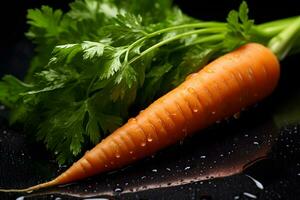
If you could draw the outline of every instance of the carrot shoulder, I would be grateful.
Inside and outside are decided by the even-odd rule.
[[[157,100],[137,116],[131,119],[124,125],[115,131],[109,136],[101,142],[63,173],[52,181],[21,190],[0,190],[1,191],[15,192],[29,191],[52,186],[69,183],[75,181],[100,173],[116,169],[126,165],[144,157],[148,156],[169,145],[175,143],[198,130],[206,127],[218,120],[231,116],[243,108],[252,104],[262,99],[271,93],[276,86],[279,78],[280,70],[279,62],[274,54],[267,48],[259,44],[253,43],[249,43],[217,59],[209,64],[200,71],[191,75],[179,86]]]

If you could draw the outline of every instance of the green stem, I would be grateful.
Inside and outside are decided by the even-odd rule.
[[[287,55],[291,48],[295,45],[295,41],[299,36],[298,34],[300,30],[300,16],[296,17],[293,22],[287,27],[277,35],[271,39],[268,45],[268,46],[272,51],[273,53],[277,55],[278,59],[281,60]]]
[[[175,36],[162,41],[150,47],[144,51],[139,55],[135,57],[131,60],[130,59],[129,64],[131,64],[137,60],[142,57],[146,54],[154,50],[155,49],[160,47],[175,40],[177,40],[190,35],[199,34],[216,33],[222,32],[226,30],[226,28],[221,28],[217,27],[219,28],[211,28],[196,30],[186,32]]]
[[[213,43],[212,42],[216,43],[217,42],[221,42],[225,37],[225,35],[223,34],[216,34],[214,35],[209,36],[202,38],[200,38],[191,43],[187,45],[183,45],[176,48],[172,50],[172,52],[184,49],[185,48],[193,46],[198,44],[207,43],[205,42],[209,43]]]
[[[280,32],[292,23],[294,22],[297,17],[298,16],[293,16],[295,17],[291,17],[283,19],[273,21],[264,23],[262,24],[256,25],[256,28],[262,32],[267,36],[273,36],[279,33]]]
[[[170,27],[163,29],[161,29],[152,33],[148,34],[148,36],[145,36],[148,38],[159,35],[159,34],[175,30],[189,28],[203,28],[220,27],[226,27],[226,24],[221,22],[199,22],[201,23],[186,24]]]
[[[221,22],[200,22],[198,23],[186,24],[170,27],[162,29],[159,30],[148,34],[148,35],[145,36],[132,43],[127,49],[125,57],[125,60],[128,60],[130,50],[140,43],[146,40],[147,39],[160,35],[160,34],[176,30],[184,29],[189,28],[201,28],[220,27],[226,27],[226,24]]]

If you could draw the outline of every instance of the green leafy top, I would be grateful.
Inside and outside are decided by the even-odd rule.
[[[28,11],[28,23],[31,25],[27,35],[36,45],[36,55],[33,59],[27,75],[23,82],[9,75],[4,77],[0,83],[0,101],[11,109],[10,123],[19,122],[23,123],[28,132],[36,134],[37,139],[44,142],[47,148],[54,152],[59,163],[71,162],[73,158],[109,134],[122,124],[134,110],[144,108],[156,98],[175,87],[183,81],[187,75],[198,70],[212,59],[227,52],[252,39],[258,32],[252,34],[253,21],[248,19],[248,9],[246,3],[241,4],[239,11],[231,11],[227,19],[227,23],[219,22],[205,22],[186,16],[168,0],[158,0],[154,2],[150,0],[141,1],[137,0],[77,0],[69,5],[71,9],[67,13],[44,6],[40,9],[32,9]]]

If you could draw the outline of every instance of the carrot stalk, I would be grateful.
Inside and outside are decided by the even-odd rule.
[[[93,175],[117,169],[135,161],[150,155],[169,145],[179,141],[201,129],[206,127],[217,121],[233,115],[238,112],[243,108],[252,104],[262,99],[271,93],[276,86],[279,78],[280,71],[278,59],[270,50],[262,45],[255,43],[249,43],[215,60],[198,72],[189,76],[182,84],[157,100],[137,116],[133,118],[102,141],[68,169],[52,181],[40,184],[26,189],[0,190],[2,192],[26,192],[68,183],[80,180]]]
[[[295,43],[295,41],[298,37],[300,30],[300,17],[297,17],[285,30],[281,32],[270,40],[268,46],[274,54],[276,54],[280,61],[281,60],[288,54],[288,53],[291,49]]]

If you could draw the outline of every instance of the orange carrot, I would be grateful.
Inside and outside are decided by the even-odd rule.
[[[148,156],[169,145],[177,142],[196,131],[206,127],[212,124],[216,121],[231,116],[239,111],[243,108],[252,104],[262,99],[271,93],[277,84],[279,78],[280,70],[279,62],[274,54],[267,48],[259,44],[253,43],[249,43],[217,59],[209,64],[200,71],[191,75],[179,86],[154,102],[146,109],[137,116],[131,119],[124,125],[118,129],[101,142],[63,173],[53,180],[49,182],[43,183],[26,189],[18,190],[0,190],[8,192],[26,192],[57,185],[65,184],[85,178],[100,173],[113,170],[121,167],[133,162],[138,159]]]

